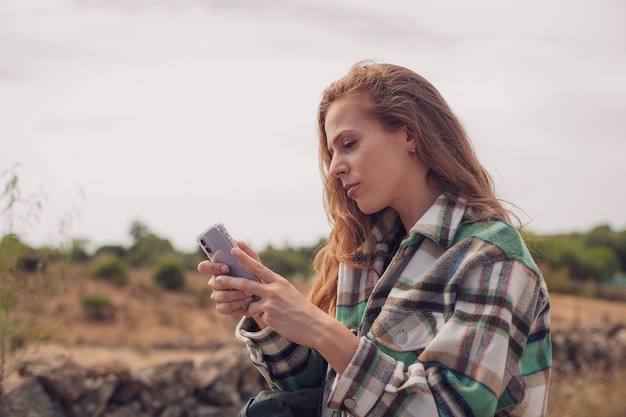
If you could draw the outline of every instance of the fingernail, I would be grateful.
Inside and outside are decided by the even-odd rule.
[[[220,268],[221,272],[224,273],[228,273],[229,269],[227,265],[222,265]]]
[[[235,255],[239,255],[241,254],[241,250],[238,248],[234,248],[232,251],[233,254]]]
[[[224,277],[221,275],[220,275],[216,277],[216,281],[220,283],[224,281]]]

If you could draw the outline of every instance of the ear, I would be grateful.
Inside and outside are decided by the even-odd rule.
[[[410,153],[415,153],[416,151],[417,145],[415,137],[410,133],[407,126],[403,126],[402,128],[406,137],[406,141],[407,151]]]

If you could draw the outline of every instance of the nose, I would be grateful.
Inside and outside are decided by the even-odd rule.
[[[348,167],[345,161],[339,155],[334,155],[331,160],[329,168],[329,175],[336,178],[340,178],[340,177],[348,172]]]

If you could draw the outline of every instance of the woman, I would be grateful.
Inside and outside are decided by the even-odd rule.
[[[252,360],[273,388],[285,391],[324,386],[321,416],[544,416],[551,363],[548,291],[518,232],[510,225],[510,215],[495,197],[490,176],[479,163],[464,130],[438,91],[428,81],[406,68],[385,64],[357,63],[344,78],[326,88],[319,109],[320,156],[327,211],[332,227],[327,243],[315,258],[317,276],[308,301],[287,281],[262,265],[254,252],[244,244],[232,251],[237,259],[264,283],[228,276],[228,267],[204,261],[198,270],[213,275],[209,282],[219,313],[244,316],[237,327],[237,336],[248,345]],[[254,294],[262,300],[251,302]]]

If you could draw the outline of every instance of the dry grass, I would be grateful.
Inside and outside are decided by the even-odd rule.
[[[626,322],[626,302],[613,301],[558,294],[551,294],[551,325],[553,329],[560,329],[565,330],[573,327],[584,328],[600,321],[607,321],[613,323],[622,323]]]
[[[147,269],[130,270],[129,284],[120,288],[105,281],[91,278],[87,265],[71,265],[64,280],[64,291],[51,299],[37,313],[39,323],[54,330],[59,336],[58,342],[69,346],[94,345],[114,347],[143,345],[147,347],[155,345],[200,346],[223,340],[233,340],[233,327],[236,319],[227,317],[219,317],[210,306],[210,292],[206,283],[207,278],[196,272],[190,272],[186,278],[186,288],[181,291],[168,291],[154,284],[151,271]],[[87,318],[82,309],[80,301],[83,297],[94,294],[102,294],[109,298],[115,306],[115,319],[107,322],[95,322]]]
[[[611,374],[588,374],[558,379],[553,379],[550,387],[547,417],[588,417],[592,416],[613,417],[626,417],[626,403],[625,399],[626,369],[615,369]]]
[[[210,291],[206,283],[208,277],[195,272],[187,273],[185,289],[177,292],[165,290],[155,285],[149,269],[130,270],[129,284],[123,287],[117,287],[105,281],[92,278],[87,265],[75,264],[70,266],[64,279],[62,293],[25,312],[35,316],[39,323],[60,336],[58,342],[71,346],[84,345],[122,346],[141,345],[179,345],[200,346],[222,341],[234,341],[233,330],[238,318],[218,315],[209,299]],[[573,326],[584,327],[601,320],[617,322],[626,320],[626,303],[554,294],[551,298],[552,306],[552,328],[557,329],[567,329]],[[116,307],[115,321],[100,323],[88,320],[80,305],[81,297],[95,293],[103,294],[110,298]]]

